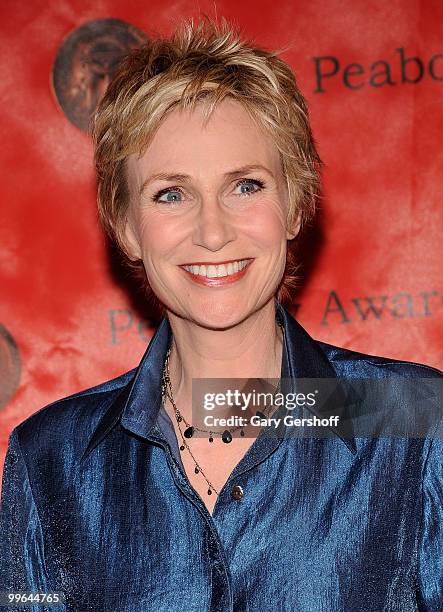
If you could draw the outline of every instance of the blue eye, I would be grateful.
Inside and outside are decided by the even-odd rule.
[[[160,191],[153,196],[153,201],[158,202],[170,203],[181,202],[181,199],[177,198],[176,194],[183,194],[180,188],[176,187],[167,188]],[[168,196],[166,200],[160,198],[165,195]],[[171,194],[173,197],[169,197]]]
[[[244,195],[248,196],[262,190],[264,186],[264,182],[260,180],[254,179],[242,179],[242,180],[238,182],[236,186],[240,186],[241,188],[246,187],[250,185],[252,185],[256,187],[256,189],[247,191],[243,191],[238,195],[244,196]]]

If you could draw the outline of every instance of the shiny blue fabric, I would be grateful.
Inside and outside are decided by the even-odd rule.
[[[0,590],[63,591],[67,599],[65,607],[28,607],[33,610],[202,612],[206,611],[373,612],[443,611],[443,500],[442,439],[430,434],[424,439],[344,438],[337,431],[327,438],[258,437],[229,477],[218,498],[212,517],[191,486],[167,440],[166,427],[158,421],[161,399],[161,369],[172,331],[166,317],[155,333],[139,366],[118,378],[50,404],[16,427],[10,437],[4,472],[0,518],[1,538]],[[283,377],[397,377],[422,378],[441,376],[437,370],[426,366],[365,355],[314,341],[277,301],[276,319],[284,328]],[[245,495],[239,500],[230,498],[233,485],[242,485]]]

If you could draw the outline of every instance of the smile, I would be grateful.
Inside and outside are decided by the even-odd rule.
[[[236,260],[232,262],[220,264],[184,265],[183,268],[195,275],[205,276],[208,278],[215,278],[233,275],[234,274],[242,270],[251,260],[244,259],[246,260]]]
[[[241,260],[234,260],[217,264],[213,264],[208,262],[202,263],[184,265],[180,266],[195,282],[209,286],[218,286],[233,282],[243,277],[254,259],[243,259]]]

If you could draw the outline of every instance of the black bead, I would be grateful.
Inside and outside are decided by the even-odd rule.
[[[185,446],[183,445],[181,445],[180,448],[181,451],[185,450]]]
[[[190,426],[185,430],[183,435],[184,435],[185,438],[191,438],[194,434],[194,427]]]
[[[182,417],[180,416],[178,416],[177,419],[178,422],[182,422]]]
[[[225,430],[222,435],[222,441],[225,443],[229,443],[232,441],[232,437],[231,433],[227,430]]]
[[[200,470],[199,469],[198,467],[195,467],[195,470],[194,470],[196,474],[198,474]]]
[[[208,493],[207,491],[208,495],[212,495],[212,490],[210,489],[208,489]]]
[[[245,433],[243,429],[240,431],[240,436],[244,437],[245,435]]]
[[[211,444],[213,442],[213,438],[211,435],[208,439]]]

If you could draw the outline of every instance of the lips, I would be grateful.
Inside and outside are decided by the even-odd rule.
[[[196,283],[207,286],[220,286],[232,283],[243,277],[253,261],[253,259],[243,259],[239,260],[231,260],[227,262],[216,263],[206,262],[201,262],[190,264],[181,265],[180,267],[186,274],[190,278]]]

